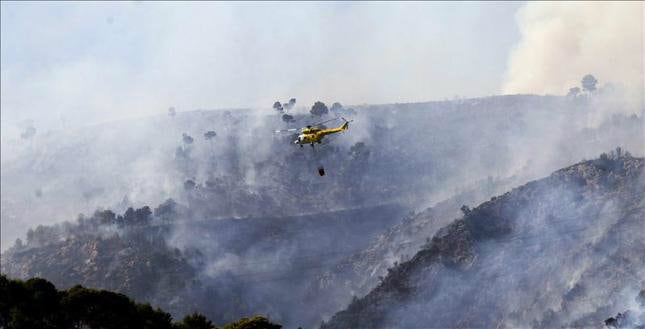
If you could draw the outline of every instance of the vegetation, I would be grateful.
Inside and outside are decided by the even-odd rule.
[[[214,324],[204,316],[198,313],[194,313],[184,317],[182,321],[176,325],[177,329],[209,329],[216,328]]]
[[[571,88],[570,88],[568,93],[567,96],[572,97],[576,97],[581,94],[581,89],[578,87],[573,87]]]
[[[243,318],[237,321],[228,324],[223,327],[223,329],[280,329],[282,326],[270,322],[267,318],[260,316],[254,316],[249,318]]]
[[[593,75],[589,74],[588,74],[583,77],[581,81],[581,85],[582,85],[584,90],[590,92],[590,93],[595,91],[596,89],[596,85],[598,81]]]
[[[43,246],[62,241],[72,237],[86,235],[92,236],[111,235],[135,235],[145,228],[151,226],[170,223],[178,218],[185,210],[172,199],[168,199],[153,210],[147,206],[139,208],[129,208],[122,214],[117,214],[110,210],[96,210],[92,216],[87,216],[80,214],[76,222],[65,222],[49,226],[39,225],[34,229],[28,229],[25,240],[17,239],[13,249],[20,250],[26,248]],[[196,189],[196,183],[189,179],[184,182],[185,189]]]
[[[211,130],[212,131],[206,131],[208,132],[204,133],[204,136],[206,140],[211,140],[217,136],[216,132]]]
[[[273,105],[273,109],[275,109],[277,111],[282,112],[284,109],[282,105],[279,101],[275,101]]]
[[[287,123],[292,122],[296,121],[295,120],[293,116],[288,114],[283,114],[282,116],[282,120]]]
[[[171,315],[158,308],[154,308],[147,304],[137,303],[124,295],[104,290],[89,289],[81,286],[76,286],[66,290],[57,290],[53,284],[46,280],[39,278],[33,278],[25,281],[8,279],[5,275],[0,275],[0,327],[16,329],[49,328],[79,328],[124,329],[128,328],[181,329],[213,329],[218,328],[203,315],[196,313],[184,317],[182,321],[173,322]],[[282,326],[270,322],[267,318],[260,316],[256,316],[249,318],[243,318],[238,321],[225,325],[224,329],[278,329]]]
[[[285,110],[287,110],[291,109],[295,106],[296,102],[296,98],[291,98],[287,104],[286,102],[283,106]]]
[[[296,104],[296,100],[295,98],[291,98],[287,103],[282,103],[279,101],[274,102],[272,108],[281,113],[285,112],[284,111],[292,109],[295,105]]]
[[[314,152],[294,147],[292,135],[277,135],[261,141],[267,154],[256,155],[257,144],[247,125],[253,114],[219,112],[210,114],[186,113],[187,117],[173,124],[158,162],[169,169],[167,177],[173,189],[168,191],[183,204],[171,202],[154,207],[153,216],[136,216],[136,207],[129,212],[131,221],[116,220],[131,204],[140,204],[135,192],[119,204],[115,215],[105,214],[106,222],[94,221],[90,212],[81,226],[60,224],[58,230],[48,227],[34,228],[29,243],[24,236],[11,252],[3,255],[3,272],[14,278],[44,277],[65,290],[77,283],[123,293],[137,300],[150,302],[177,316],[199,311],[218,324],[233,320],[251,309],[272,309],[285,325],[302,324],[308,327],[321,321],[314,314],[310,323],[286,316],[301,303],[300,295],[275,299],[275,291],[287,291],[278,285],[300,287],[319,270],[302,272],[286,257],[271,263],[261,276],[247,266],[220,269],[208,279],[193,283],[192,266],[198,274],[227,251],[243,260],[253,257],[270,259],[286,246],[298,260],[311,244],[292,243],[280,232],[293,232],[294,237],[316,232],[317,245],[327,246],[326,235],[310,226],[289,224],[266,226],[269,233],[251,226],[205,224],[205,219],[233,217],[254,217],[245,222],[258,222],[268,216],[279,218],[307,209],[313,214],[332,208],[352,208],[387,202],[416,203],[450,186],[459,197],[453,211],[463,204],[474,206],[477,199],[502,193],[503,189],[480,193],[481,182],[470,182],[490,174],[507,185],[523,182],[525,169],[505,166],[512,160],[525,161],[529,172],[535,159],[542,169],[578,160],[589,151],[620,144],[634,150],[638,142],[625,142],[636,132],[642,132],[642,117],[621,114],[595,128],[586,128],[585,121],[572,119],[592,110],[595,103],[585,101],[585,91],[575,103],[560,97],[514,96],[412,105],[362,106],[356,119],[359,130],[335,137]],[[572,120],[558,120],[567,128],[553,145],[541,145],[540,152],[524,152],[543,128],[533,127],[536,116],[542,121],[554,115]],[[285,125],[280,119],[286,113],[300,119],[297,128],[316,120],[303,110],[278,114],[270,109],[271,118],[250,129],[266,134]],[[114,181],[140,169],[129,164],[158,154],[146,154],[151,148],[138,146],[141,152],[125,152],[126,159]],[[331,296],[342,295],[323,285],[308,303],[308,310],[316,310],[319,304],[332,309]],[[49,196],[60,192],[44,177],[23,180],[24,182],[38,181],[47,197],[29,203],[34,207],[54,202]],[[111,191],[116,185],[84,175],[83,191],[96,187]],[[340,254],[358,245],[353,234],[346,234],[347,240],[336,239]],[[381,258],[362,257],[369,261],[364,269],[380,268],[378,275],[388,274]],[[212,129],[221,134],[212,140],[222,142],[211,146],[201,135]],[[179,244],[174,240],[175,226],[190,227]],[[158,185],[167,178],[146,175],[146,188]],[[233,241],[221,253],[209,252],[208,248],[227,240]],[[326,181],[321,181],[315,171],[318,161],[326,166]],[[85,158],[54,167],[74,168],[76,162],[97,163],[97,159]],[[392,234],[395,244],[413,234],[403,230]],[[192,145],[184,145],[180,139],[183,131],[196,138]],[[254,280],[270,280],[278,289],[271,291]],[[424,239],[421,235],[418,243],[405,251],[414,254]],[[507,124],[499,124],[499,115],[514,118]],[[178,144],[180,150],[174,162],[168,162]],[[364,282],[358,274],[351,279],[358,285]],[[22,184],[21,188],[30,193],[35,189]],[[85,208],[102,203],[97,198]],[[374,278],[364,289],[377,285]],[[308,256],[302,263],[307,266],[312,262]],[[76,176],[70,175],[65,181],[73,181]],[[250,254],[261,249],[262,255]],[[59,157],[68,158],[66,150]],[[11,186],[21,186],[20,179]],[[42,223],[53,221],[40,217]],[[338,234],[329,229],[330,237]],[[60,208],[74,209],[69,204]]]
[[[317,101],[312,107],[310,111],[311,114],[315,116],[322,116],[328,113],[330,111],[329,110],[325,104],[323,102]]]
[[[187,144],[192,144],[194,140],[192,136],[188,135],[187,133],[183,133],[182,135],[182,139],[183,143],[189,145]]]
[[[343,105],[338,102],[334,102],[330,108],[330,111],[335,112],[337,112],[343,109]]]
[[[624,164],[625,159],[630,159],[633,157],[629,151],[624,151],[621,147],[617,147],[608,153],[602,153],[599,158],[593,161],[595,165],[606,170],[613,170],[619,168],[621,168]]]
[[[31,139],[35,136],[36,132],[36,128],[35,128],[31,125],[24,129],[24,130],[20,135],[22,139]]]
[[[545,178],[530,182],[472,208],[462,206],[463,217],[438,230],[411,259],[400,264],[396,262],[379,281],[378,286],[362,298],[352,300],[347,308],[333,316],[330,321],[321,325],[321,329],[344,328],[413,328],[430,326],[443,328],[460,327],[504,327],[509,318],[515,323],[533,323],[533,327],[587,327],[593,315],[598,319],[618,300],[624,300],[624,296],[613,296],[612,288],[605,290],[607,302],[603,306],[581,315],[582,320],[571,317],[573,306],[583,302],[584,287],[594,287],[594,292],[603,291],[599,287],[605,284],[613,287],[628,275],[607,279],[600,276],[608,267],[629,274],[628,266],[638,266],[644,244],[635,244],[607,258],[625,259],[620,263],[594,265],[585,270],[589,275],[572,289],[567,275],[557,274],[549,269],[550,285],[557,283],[562,294],[562,315],[553,313],[554,317],[547,322],[532,322],[530,313],[518,315],[514,312],[517,299],[513,297],[500,303],[491,300],[501,291],[501,300],[505,298],[508,279],[490,280],[494,277],[503,276],[525,281],[522,298],[528,293],[531,302],[542,298],[542,279],[536,279],[523,269],[533,265],[540,259],[551,257],[564,247],[589,245],[585,242],[596,239],[598,235],[572,235],[570,225],[576,225],[579,231],[606,221],[613,224],[595,250],[602,250],[624,239],[621,233],[640,228],[644,213],[639,207],[643,199],[643,189],[638,179],[642,176],[644,164],[643,158],[635,158],[621,148],[617,148],[595,159],[581,162],[557,171]],[[644,320],[638,311],[626,311],[604,321],[606,326],[612,328],[643,328]],[[560,254],[567,259],[593,259],[599,257],[596,252],[581,248],[579,252]],[[494,287],[486,287],[470,282],[481,275],[483,270],[491,271],[485,281]],[[610,216],[605,205],[620,199],[622,209],[613,208]],[[489,248],[491,241],[498,243],[513,243],[512,247]],[[642,308],[645,304],[645,289],[635,298]],[[494,311],[505,316],[489,317],[491,304],[495,305]],[[569,270],[558,263],[552,263],[553,268]],[[422,304],[424,312],[409,312]],[[468,316],[464,318],[463,305],[468,305]],[[507,271],[511,262],[519,271]],[[445,288],[450,284],[458,286],[457,290]],[[559,245],[558,240],[575,239]],[[630,231],[628,239],[637,240]],[[540,317],[546,312],[539,311],[536,317]],[[569,230],[563,231],[563,224]]]
[[[582,91],[586,92],[586,95],[590,95],[594,93],[598,90],[597,87],[598,80],[591,74],[587,74],[582,78],[581,83],[582,88],[575,86],[569,89],[567,96],[574,98],[583,95]]]

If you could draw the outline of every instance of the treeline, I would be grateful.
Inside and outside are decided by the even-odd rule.
[[[70,237],[88,234],[133,233],[141,230],[130,230],[157,224],[166,224],[176,219],[180,214],[180,212],[188,212],[171,199],[169,199],[153,210],[146,206],[137,209],[130,207],[122,214],[117,214],[110,210],[97,210],[90,216],[80,215],[75,222],[65,222],[49,226],[40,225],[33,229],[29,229],[26,236],[26,243],[19,239],[16,240],[14,247],[19,250],[25,247],[41,246],[63,240]],[[149,234],[161,235],[164,233],[160,230],[147,230]]]
[[[35,328],[50,329],[86,328],[91,329],[126,329],[130,328],[137,329],[210,329],[221,328],[214,324],[203,315],[196,313],[188,315],[178,322],[173,320],[171,315],[158,308],[153,308],[148,304],[136,303],[125,295],[103,290],[89,289],[78,285],[67,290],[57,290],[55,286],[47,280],[39,278],[33,278],[25,281],[9,279],[4,275],[0,275],[0,328],[15,329],[31,329]],[[261,316],[247,317],[220,327],[226,329],[278,329],[283,326],[269,322],[267,318]]]

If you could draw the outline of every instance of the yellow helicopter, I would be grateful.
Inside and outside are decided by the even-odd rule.
[[[275,133],[290,132],[295,132],[299,130],[299,133],[296,140],[294,140],[293,144],[299,144],[301,148],[306,144],[310,144],[313,148],[315,143],[320,144],[325,136],[347,130],[351,121],[341,118],[344,122],[340,126],[332,128],[327,128],[321,125],[327,122],[333,121],[340,118],[335,118],[326,121],[314,124],[308,125],[306,127],[298,129],[296,128],[284,130],[276,130]]]

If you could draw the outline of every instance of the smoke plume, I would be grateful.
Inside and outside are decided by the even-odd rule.
[[[642,109],[644,88],[643,51],[644,38],[643,29],[643,6],[642,2],[620,3],[578,3],[574,5],[565,5],[558,3],[540,3],[528,3],[517,12],[517,19],[521,37],[520,41],[510,53],[505,79],[502,85],[502,93],[529,93],[564,94],[569,88],[580,85],[581,78],[588,73],[594,74],[600,81],[600,86],[610,83],[625,92],[630,104],[629,110],[636,112]]]

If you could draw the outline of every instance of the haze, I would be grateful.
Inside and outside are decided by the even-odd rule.
[[[483,96],[498,93],[509,49],[519,40],[514,15],[520,4],[474,3],[451,4],[431,3],[189,3],[31,3],[2,2],[2,108],[3,140],[17,135],[21,121],[33,120],[37,128],[52,129],[164,112],[173,105],[178,111],[211,108],[269,107],[276,98],[297,97],[300,105],[310,105],[316,100],[339,101],[345,104],[403,102],[450,98],[456,95]]]
[[[259,313],[288,328],[386,328],[519,327],[556,328],[623,327],[632,318],[645,325],[645,180],[643,3],[539,3],[335,3],[106,2],[34,3],[2,2],[0,218],[0,279],[42,277],[61,289],[82,285],[121,293],[166,311],[177,321],[197,310],[218,325]],[[19,304],[0,310],[0,327],[19,327],[14,322],[38,317],[44,308],[55,314],[41,323],[74,319],[16,297]],[[348,130],[300,146],[293,144],[304,125],[335,127],[347,121]],[[102,312],[64,292],[54,305],[76,305]],[[86,316],[107,323],[118,316]],[[27,287],[34,301],[45,295]]]
[[[563,93],[584,74],[596,70],[605,82],[617,79],[638,80],[636,95],[642,94],[643,7],[641,3],[591,5],[587,3],[554,4],[490,3],[184,3],[30,3],[2,2],[1,23],[2,140],[17,136],[25,120],[33,120],[36,128],[53,129],[158,113],[174,105],[179,111],[206,108],[268,107],[275,99],[296,96],[302,105],[316,100],[337,101],[347,104],[427,101],[461,96],[472,97],[504,93]],[[563,65],[570,69],[565,76],[561,76]]]

